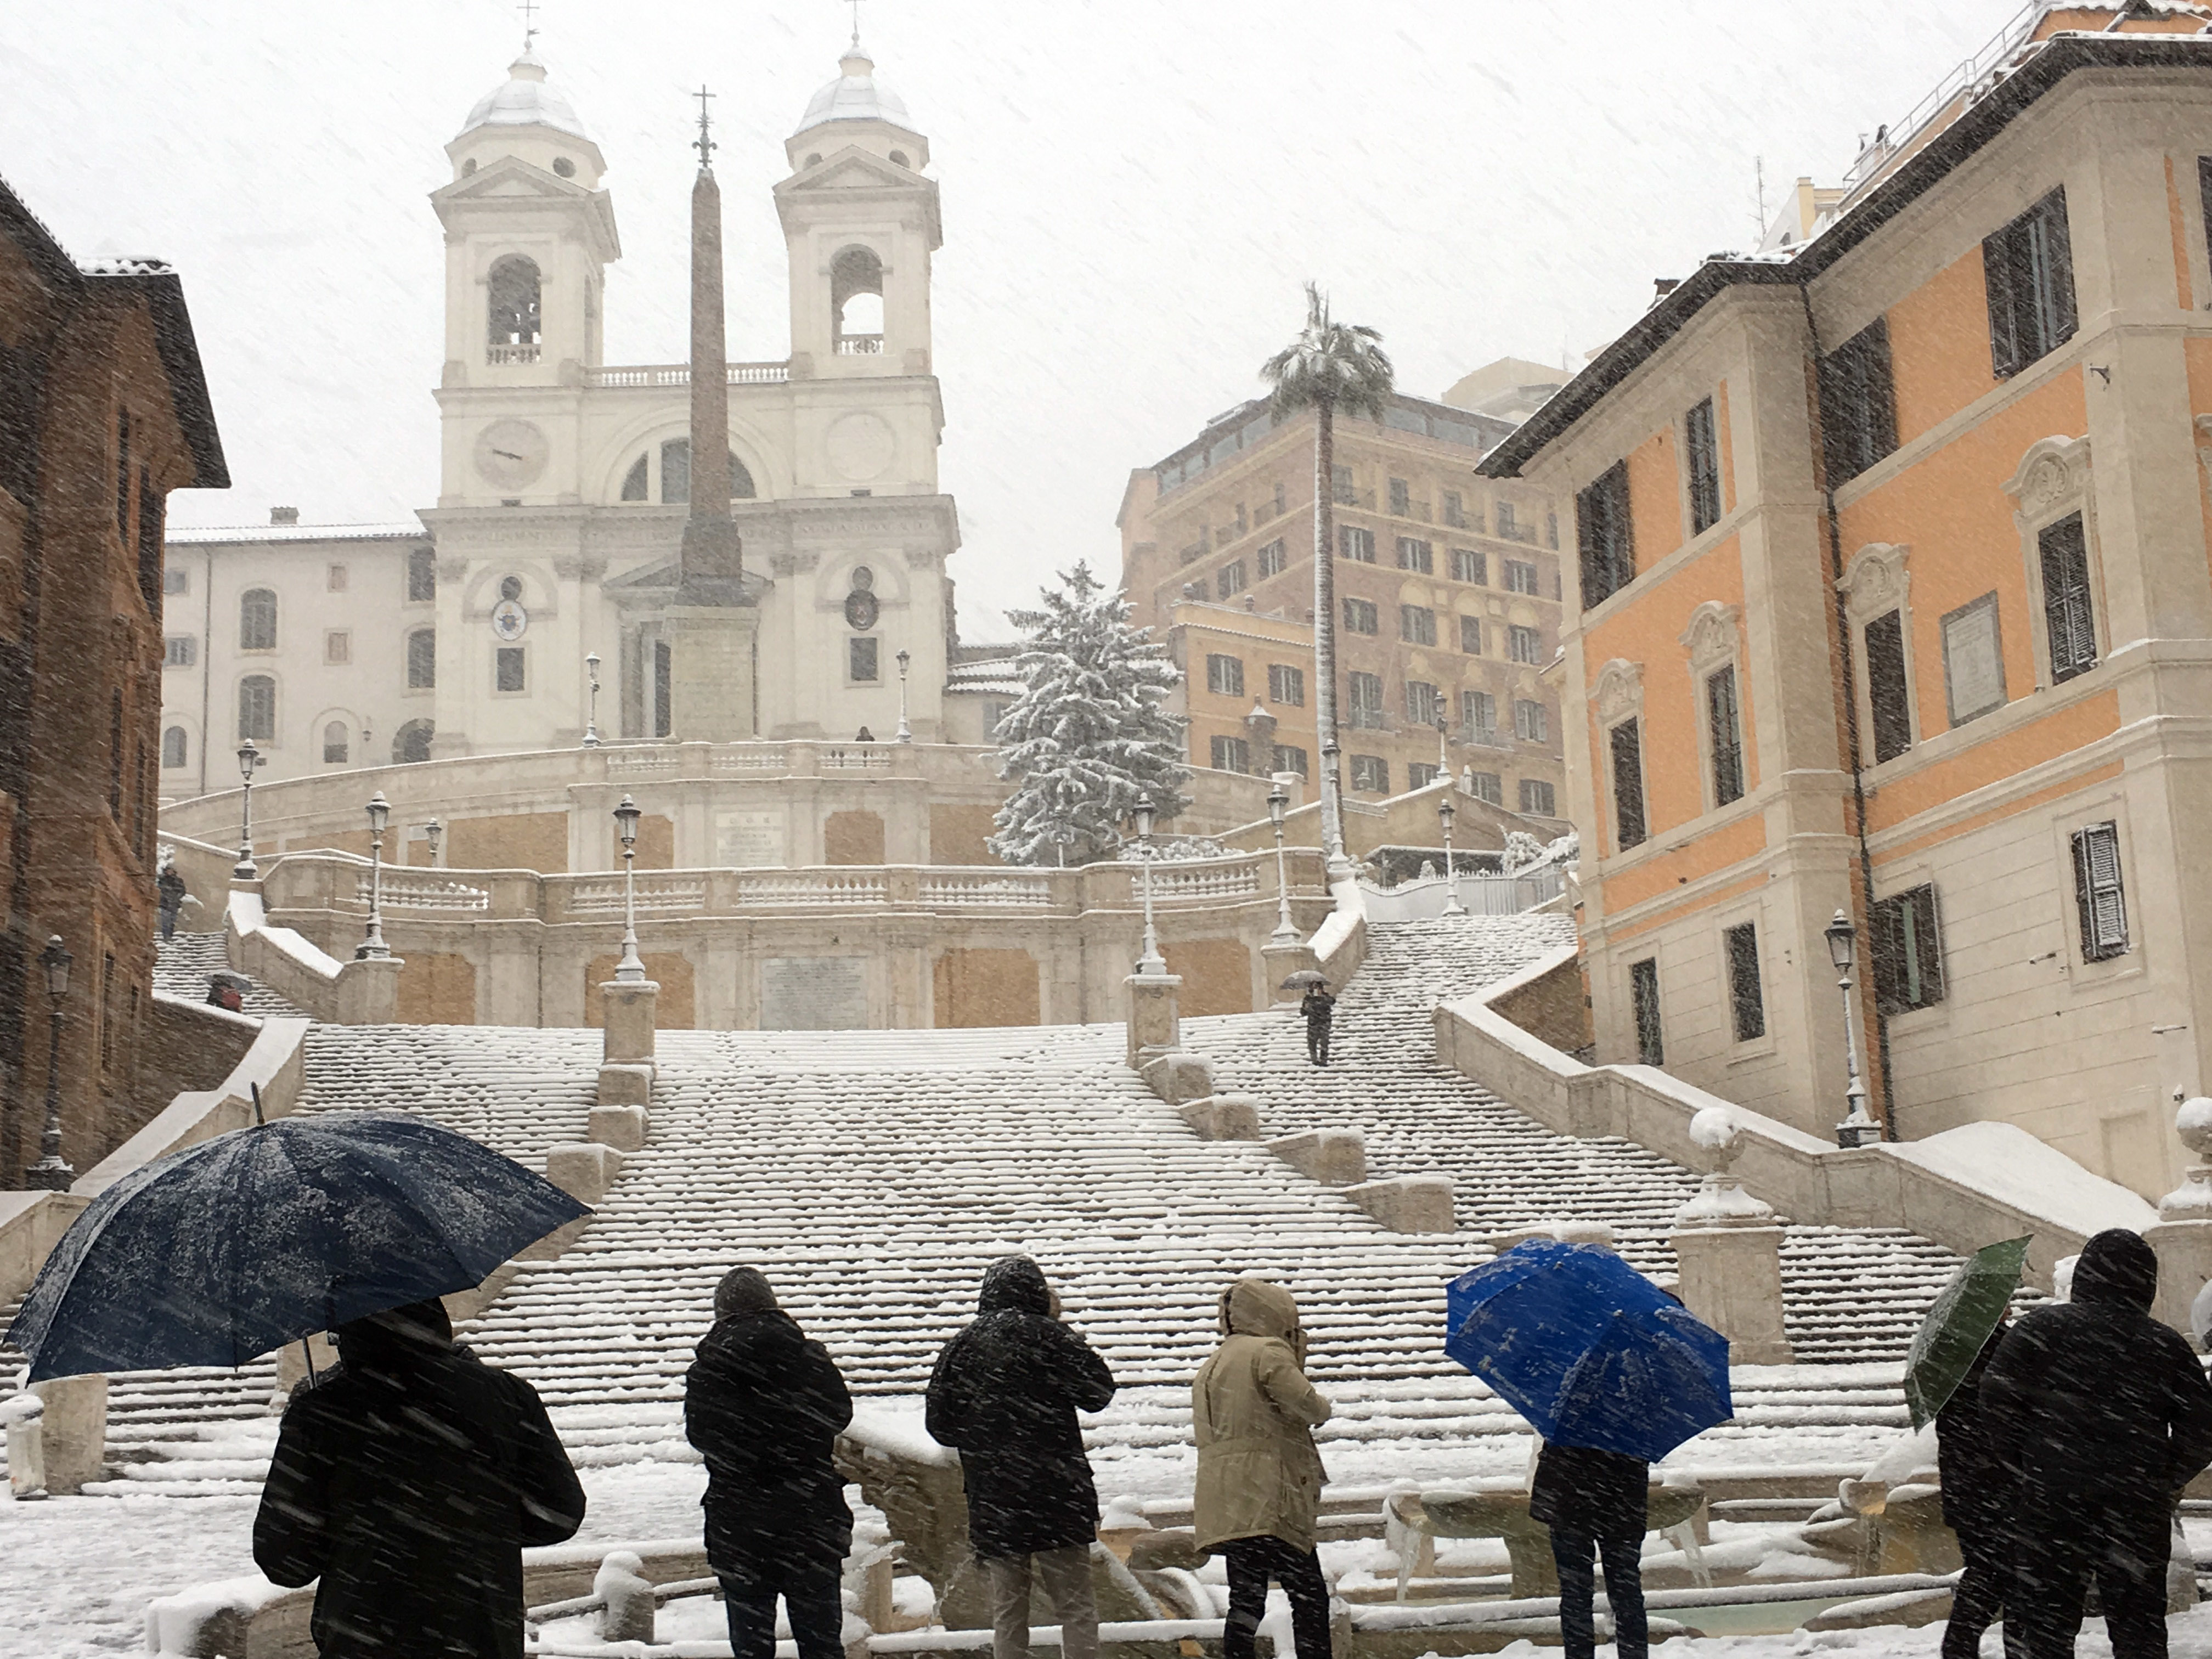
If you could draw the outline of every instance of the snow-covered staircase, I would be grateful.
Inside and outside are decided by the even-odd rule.
[[[230,971],[225,953],[224,937],[220,933],[179,933],[167,942],[157,941],[153,988],[166,994],[196,1002],[205,1000],[211,974]],[[251,981],[243,994],[243,1012],[258,1017],[308,1017],[308,1012],[283,996]]]

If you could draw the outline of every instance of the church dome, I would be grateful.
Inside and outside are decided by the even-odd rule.
[[[465,134],[487,125],[534,125],[550,127],[588,140],[589,135],[565,95],[548,82],[544,64],[532,48],[526,48],[510,66],[510,80],[480,100],[471,110],[461,131]]]
[[[894,93],[878,85],[872,78],[873,62],[856,38],[840,59],[841,76],[815,93],[793,137],[829,123],[847,120],[878,120],[910,131],[915,130],[903,101]]]

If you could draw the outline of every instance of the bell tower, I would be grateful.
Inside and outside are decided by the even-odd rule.
[[[786,148],[792,173],[774,191],[789,252],[793,373],[823,379],[924,376],[931,374],[930,261],[942,240],[937,183],[923,174],[929,162],[929,141],[915,129],[902,100],[874,80],[872,61],[856,35],[840,59],[840,76],[816,94]]]

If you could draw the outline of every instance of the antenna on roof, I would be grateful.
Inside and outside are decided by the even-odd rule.
[[[525,15],[526,23],[525,51],[528,52],[532,47],[538,29],[534,21],[534,14],[538,8],[537,0],[520,0],[515,8]]]
[[[1763,155],[1754,155],[1755,210],[1755,235],[1762,243],[1766,232],[1767,224],[1764,182]]]

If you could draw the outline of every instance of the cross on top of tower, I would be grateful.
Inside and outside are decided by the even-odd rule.
[[[850,0],[853,13],[852,27],[852,44],[857,47],[860,42],[860,15],[861,0]]]
[[[708,101],[713,95],[703,84],[700,90],[692,95],[697,98],[702,105],[699,118],[699,137],[692,144],[700,155],[700,164],[702,170],[710,170],[712,152],[717,146],[710,137],[710,120]]]
[[[538,29],[534,19],[535,12],[538,8],[538,0],[520,0],[516,9],[524,14],[526,21],[526,31],[525,51],[532,49]]]

